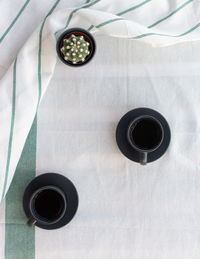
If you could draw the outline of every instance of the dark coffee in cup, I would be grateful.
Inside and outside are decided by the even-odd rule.
[[[41,188],[40,188],[35,192],[33,194],[30,200],[29,205],[31,216],[29,220],[28,221],[28,225],[32,226],[33,225],[37,222],[39,222],[43,224],[54,224],[60,220],[63,216],[66,210],[66,199],[64,194],[62,190],[57,187],[53,186],[45,186]]]
[[[155,117],[147,115],[143,115],[138,117],[131,122],[128,128],[127,132],[127,136],[129,143],[134,149],[140,153],[140,163],[144,165],[147,163],[147,157],[149,152],[152,152],[156,150],[161,144],[163,140],[164,134],[163,126],[161,124]]]

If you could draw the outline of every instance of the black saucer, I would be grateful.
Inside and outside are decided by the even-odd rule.
[[[133,148],[129,143],[127,139],[127,131],[128,127],[132,120],[139,116],[144,115],[148,115],[153,116],[159,120],[163,127],[164,131],[164,136],[163,141],[159,148],[156,150],[148,154],[148,163],[156,160],[162,156],[166,151],[169,145],[171,136],[170,129],[168,124],[166,120],[161,114],[154,110],[147,108],[138,108],[130,111],[123,116],[120,120],[117,127],[116,132],[116,140],[119,148],[122,153],[129,159],[135,162],[139,162],[139,152],[134,149]]]
[[[66,212],[63,218],[58,222],[54,224],[50,225],[43,225],[39,223],[34,224],[41,228],[50,230],[51,229],[56,229],[62,227],[70,222],[74,216],[77,210],[78,206],[78,195],[75,187],[71,181],[62,175],[54,173],[45,173],[33,179],[27,187],[24,193],[23,201],[23,205],[26,216],[29,218],[30,216],[29,206],[28,206],[31,195],[39,188],[47,185],[51,185],[58,186],[65,193],[67,201],[67,207]]]

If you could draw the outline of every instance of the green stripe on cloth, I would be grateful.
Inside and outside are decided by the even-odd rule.
[[[131,37],[130,39],[136,39],[143,38],[143,37],[155,35],[160,36],[176,37],[180,37],[185,35],[191,32],[197,28],[198,26],[199,28],[198,24],[192,28],[184,33],[177,35],[173,36],[173,35],[162,34],[154,33],[150,33],[139,35],[135,37]],[[189,0],[180,6],[168,15],[165,17],[152,24],[147,27],[150,28],[151,28],[155,26],[163,21],[167,19],[185,7],[194,0]],[[123,11],[116,14],[116,15],[120,15],[119,16],[136,9],[153,0],[147,0],[137,5],[127,9]],[[96,25],[97,26],[91,25],[88,29],[88,31],[91,31],[94,27],[98,28],[108,24],[123,19],[117,18],[115,19],[108,20],[100,24]]]
[[[134,10],[137,9],[151,1],[153,0],[145,0],[145,1],[137,5],[135,5],[116,14],[117,15],[119,16]],[[91,31],[94,27],[98,28],[104,25],[120,20],[124,19],[122,18],[116,18],[114,19],[108,20],[100,24],[96,25],[97,26],[91,25],[88,29],[88,31]]]
[[[16,73],[17,57],[14,62],[13,69],[13,75],[12,98],[12,104],[11,119],[10,126],[9,141],[8,145],[7,158],[5,174],[3,189],[1,200],[1,202],[4,197],[7,184],[8,175],[10,163],[11,152],[13,136],[14,123],[15,119],[15,110],[16,86]]]
[[[151,28],[162,22],[172,16],[176,13],[178,12],[192,2],[194,0],[190,0],[186,2],[180,6],[168,15],[165,17],[152,24],[147,27],[150,28]]]
[[[124,14],[139,8],[140,7],[148,3],[149,2],[153,1],[151,0],[148,0],[144,1],[141,3],[132,7],[125,10],[116,14],[119,16],[120,16]]]
[[[94,27],[94,25],[91,25],[88,29],[88,31],[92,30]]]
[[[8,193],[6,197],[6,211],[5,246],[5,259],[35,259],[35,233],[34,228],[29,228],[26,224],[26,218],[23,212],[22,203],[22,198],[24,190],[26,186],[35,175],[36,163],[36,119],[35,119],[32,126],[31,130],[28,136],[20,159],[16,170],[14,178]],[[42,41],[42,34],[45,22],[48,16],[53,12],[60,0],[57,0],[52,7],[45,17],[41,26],[39,34],[38,66],[38,102],[37,109],[41,96],[41,63]],[[16,65],[15,67],[15,76],[16,74]]]
[[[109,20],[99,24],[96,26],[94,27],[99,28],[105,25],[116,21],[123,20],[125,19],[121,17],[119,18],[117,18]],[[88,29],[89,32],[94,26],[92,24]]]
[[[36,119],[35,119],[26,141],[22,154],[17,167],[15,173],[12,183],[6,196],[5,215],[5,259],[35,259],[35,233],[34,228],[29,228],[26,224],[27,219],[23,211],[22,202],[23,194],[26,187],[31,180],[35,177],[36,165],[36,127],[37,129]]]
[[[26,1],[18,13],[9,26],[3,34],[0,39],[0,43],[1,43],[11,29],[18,19],[26,7],[30,1],[31,0],[26,0]]]
[[[72,18],[74,13],[75,13],[79,10],[84,8],[88,8],[88,7],[92,6],[101,1],[102,0],[97,0],[93,2],[78,8],[74,9],[70,14],[66,23],[65,27],[62,29],[66,29],[69,25],[70,22]]]
[[[125,19],[121,17],[122,18],[117,18],[106,21],[96,26],[96,28],[99,28],[105,25],[116,21],[123,20]]]
[[[42,35],[44,26],[47,18],[54,10],[60,1],[61,0],[57,0],[52,7],[45,17],[40,28],[39,37],[39,42],[38,59],[38,97],[37,110],[38,108],[41,97],[41,88],[42,90],[41,81],[41,59],[42,43]]]
[[[199,23],[193,27],[185,32],[177,35],[162,34],[156,33],[149,33],[143,34],[136,36],[128,38],[131,39],[139,39],[144,37],[153,36],[157,36],[172,37],[178,37],[176,38],[184,36],[190,33],[196,29],[200,26],[200,23]]]

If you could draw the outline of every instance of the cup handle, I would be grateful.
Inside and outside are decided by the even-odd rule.
[[[37,220],[32,217],[30,217],[27,222],[27,225],[31,227],[34,226],[37,221],[35,221]]]
[[[146,165],[147,163],[147,157],[148,153],[146,152],[141,152],[140,155],[140,164],[142,165]]]

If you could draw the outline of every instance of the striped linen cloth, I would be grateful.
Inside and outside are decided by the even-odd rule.
[[[12,1],[1,0],[0,5],[0,119],[1,123],[0,146],[0,258],[4,259],[109,259],[133,259],[196,259],[200,257],[199,238],[200,191],[199,160],[200,143],[199,132],[200,127],[199,116],[199,65],[200,57],[198,40],[200,39],[200,1],[162,0],[133,0],[119,1],[115,0],[75,1],[50,0],[46,1]],[[60,173],[70,178],[78,189],[80,200],[78,214],[69,225],[59,230],[49,231],[27,227],[21,203],[23,192],[27,184],[34,176],[50,171]],[[146,106],[160,111],[168,120],[172,131],[172,141],[169,149],[163,158],[145,167],[133,163],[121,155],[115,143],[115,128],[120,117],[129,110],[140,106]],[[89,30],[97,40],[97,52],[92,62],[85,66],[76,69],[65,65],[58,60],[55,48],[57,38],[66,28],[81,27]]]

